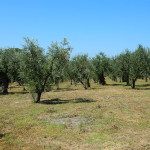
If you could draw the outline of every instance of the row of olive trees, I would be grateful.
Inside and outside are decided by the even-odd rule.
[[[88,55],[84,54],[85,55],[79,55],[75,56],[69,61],[67,70],[68,78],[70,78],[72,85],[72,81],[74,81],[74,83],[81,83],[86,90],[89,86],[90,88],[90,79],[93,79],[95,83],[96,82],[100,84],[105,85],[106,83],[105,78],[108,74],[110,66],[109,64],[110,62],[109,58],[108,58],[102,53],[98,54],[100,55],[96,55],[96,57],[91,59],[88,58]]]
[[[38,45],[37,41],[33,40],[28,39],[30,38],[25,38],[25,44],[24,44],[22,49],[10,48],[2,50],[1,48],[0,53],[0,81],[2,85],[2,93],[7,95],[8,91],[8,86],[10,82],[12,82],[16,81],[20,84],[25,84],[29,87],[30,91],[31,92],[34,99],[34,102],[39,102],[41,97],[42,92],[49,88],[50,84],[59,82],[63,75],[68,62],[69,62],[71,48],[69,44],[65,38],[62,42],[58,43],[53,41],[50,47],[48,47],[48,51],[46,54],[43,48]],[[35,96],[36,93],[36,98]]]
[[[147,82],[147,79],[150,74],[150,50],[149,48],[145,48],[141,45],[139,45],[137,49],[133,52],[131,52],[128,50],[127,50],[119,55],[111,59],[111,64],[110,68],[111,68],[109,77],[110,76],[114,81],[116,81],[118,77],[122,82],[126,82],[127,86],[128,85],[132,84],[131,85],[132,88],[135,88],[135,83],[138,78],[145,78]]]
[[[97,83],[104,85],[106,84],[105,77],[109,76],[112,80],[117,81],[118,78],[122,82],[126,82],[127,85],[131,85],[132,88],[135,88],[135,83],[138,78],[145,78],[147,82],[147,79],[150,74],[150,50],[149,48],[145,48],[141,45],[139,45],[137,49],[133,52],[131,52],[127,50],[116,57],[108,58],[103,54],[105,53],[100,53],[95,57],[91,59],[88,58],[88,55],[78,55],[72,58],[69,64],[68,72],[70,80],[76,82],[74,83],[80,82],[86,90],[90,85],[90,79],[92,79]]]
[[[70,53],[72,49],[66,39],[59,43],[57,42],[52,42],[46,53],[43,48],[39,46],[37,40],[30,40],[29,38],[25,38],[25,43],[22,49],[12,48],[4,49],[0,49],[0,82],[2,85],[2,93],[7,95],[8,91],[8,87],[9,83],[15,81],[20,84],[24,84],[29,87],[30,92],[33,96],[34,102],[39,102],[41,97],[42,92],[49,90],[51,85],[54,84],[59,88],[59,81],[69,80],[73,83],[81,83],[86,90],[90,85],[91,78],[97,83],[104,85],[106,84],[105,77],[109,76],[112,80],[117,81],[118,77],[122,82],[127,82],[127,85],[131,84],[132,88],[135,88],[135,81],[139,78],[149,77],[150,71],[150,50],[139,45],[139,46],[133,53],[128,50],[115,57],[111,58],[106,57],[103,53],[100,53],[93,58],[89,59],[88,55],[77,55],[70,59]]]

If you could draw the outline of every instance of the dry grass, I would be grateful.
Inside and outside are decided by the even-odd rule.
[[[91,88],[87,90],[84,90],[81,85],[73,86],[69,86],[69,83],[64,83],[60,85],[60,90],[53,89],[51,92],[47,92],[42,95],[42,99],[40,104],[33,104],[30,95],[27,93],[23,93],[22,87],[18,87],[17,84],[13,84],[9,90],[10,94],[8,95],[0,95],[0,149],[9,150],[35,150],[47,149],[58,150],[73,150],[77,149],[86,150],[102,149],[111,150],[127,150],[131,149],[140,150],[146,150],[150,149],[150,85],[141,80],[136,83],[137,85],[135,90],[132,89],[124,85],[124,83],[117,83],[107,80],[108,85],[102,86],[93,83]]]

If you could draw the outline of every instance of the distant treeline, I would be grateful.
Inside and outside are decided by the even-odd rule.
[[[79,55],[75,56],[70,59],[70,55],[72,48],[66,38],[60,43],[56,42],[52,42],[48,49],[46,53],[43,48],[39,46],[37,40],[31,40],[28,38],[24,38],[25,43],[21,49],[16,48],[12,48],[0,49],[0,83],[2,87],[2,94],[8,94],[8,86],[10,82],[17,82],[21,85],[26,85],[32,94],[35,102],[39,102],[42,92],[49,90],[51,85],[57,85],[57,88],[59,88],[59,83],[70,79],[70,84],[76,83],[81,83],[85,89],[89,88],[91,79],[93,79],[95,83],[98,83],[104,85],[106,84],[105,77],[107,76],[115,81],[120,80],[120,82],[126,82],[126,85],[131,85],[132,88],[135,88],[135,83],[137,79],[144,77],[146,82],[150,74],[150,49],[139,45],[135,51],[131,52],[130,50],[126,50],[118,56],[110,58],[106,57],[105,53],[100,53],[93,58],[89,58],[87,54]],[[34,95],[35,92],[36,98]]]

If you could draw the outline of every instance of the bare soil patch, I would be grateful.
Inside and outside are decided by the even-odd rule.
[[[63,124],[67,126],[67,127],[71,127],[75,128],[79,127],[79,125],[88,123],[90,121],[86,118],[76,117],[71,118],[67,117],[66,118],[62,118],[50,119],[50,123],[55,124]]]

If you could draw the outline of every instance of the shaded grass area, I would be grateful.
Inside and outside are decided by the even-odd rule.
[[[51,92],[45,92],[42,96],[42,101],[38,104],[33,104],[30,95],[27,93],[22,94],[24,88],[13,85],[9,92],[13,92],[15,94],[4,95],[0,95],[0,99],[4,99],[0,103],[0,149],[9,150],[31,149],[35,150],[40,149],[64,150],[85,149],[89,150],[98,149],[114,149],[118,150],[139,149],[150,149],[150,90],[145,90],[150,88],[149,84],[142,81],[141,80],[137,82],[137,90],[133,90],[123,83],[117,83],[107,80],[108,85],[102,86],[93,83],[91,88],[87,90],[84,90],[81,85],[73,86],[69,86],[69,83],[64,83],[60,85],[60,89],[56,92],[55,86]]]
[[[90,103],[95,101],[93,100],[81,98],[76,99],[62,100],[58,98],[55,99],[47,100],[43,100],[39,102],[42,104],[48,104],[52,105],[59,104],[74,103]]]

